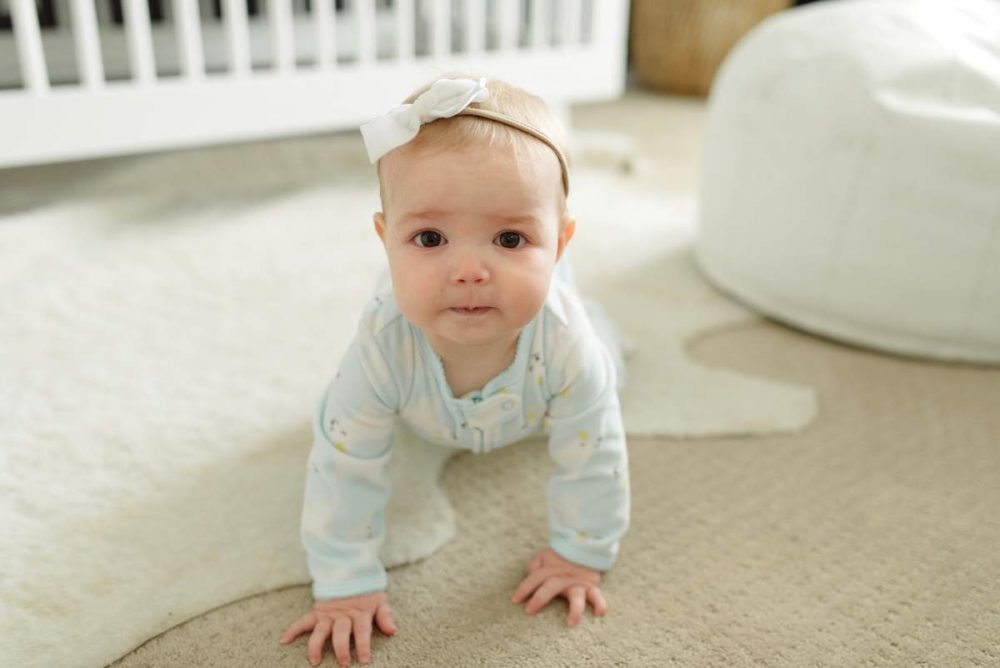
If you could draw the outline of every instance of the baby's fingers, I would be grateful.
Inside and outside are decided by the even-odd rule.
[[[382,632],[388,635],[393,635],[397,632],[397,628],[395,624],[390,606],[387,602],[381,602],[377,608],[375,618],[378,625]]]
[[[315,666],[319,663],[322,657],[322,649],[326,638],[331,634],[331,622],[326,617],[320,617],[317,622],[309,639],[307,646],[307,657],[310,663]]]
[[[569,602],[569,611],[567,619],[567,626],[574,627],[579,623],[584,613],[586,603],[584,587],[580,586],[574,586],[567,589],[566,596]]]
[[[333,627],[333,638],[332,642],[336,660],[341,666],[345,666],[351,663],[350,646],[350,642],[352,623],[350,618],[343,616],[336,617]]]
[[[526,577],[517,588],[512,598],[512,602],[518,604],[520,603],[539,587],[551,574],[539,570],[533,572]]]
[[[372,620],[368,613],[362,613],[353,617],[354,627],[354,637],[358,661],[363,664],[369,663],[371,656],[371,644]]]
[[[594,615],[600,617],[605,615],[607,611],[607,606],[600,587],[592,586],[587,591],[587,599],[591,604],[593,609]]]
[[[525,612],[529,614],[534,614],[543,608],[557,595],[564,589],[564,583],[560,578],[550,577],[542,586],[537,589],[525,607]]]
[[[316,619],[314,613],[310,612],[305,615],[291,624],[282,636],[280,640],[281,644],[286,644],[305,632],[313,629],[316,623]]]

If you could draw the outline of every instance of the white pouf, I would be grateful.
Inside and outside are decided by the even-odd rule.
[[[776,15],[749,34],[730,54],[714,84],[709,105],[700,188],[701,226],[697,260],[714,284],[762,312],[807,330],[891,352],[952,360],[1000,363],[1000,3],[993,0],[848,0],[810,5]]]

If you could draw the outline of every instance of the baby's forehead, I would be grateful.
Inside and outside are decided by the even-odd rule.
[[[518,132],[503,140],[472,139],[458,136],[445,139],[439,135],[439,139],[421,141],[417,139],[392,151],[383,158],[383,162],[391,169],[394,165],[405,164],[410,165],[444,160],[473,161],[489,160],[496,161],[540,161],[549,157],[551,150],[543,144],[529,137],[520,136]],[[553,158],[557,167],[559,162]]]
[[[383,203],[404,195],[406,199],[429,200],[433,202],[438,198],[456,199],[461,197],[463,188],[490,199],[516,196],[515,209],[531,204],[546,205],[554,201],[560,210],[565,204],[559,164],[547,147],[539,142],[540,151],[532,145],[529,137],[527,142],[492,145],[485,142],[470,142],[451,145],[406,145],[391,152],[379,164],[379,174]]]

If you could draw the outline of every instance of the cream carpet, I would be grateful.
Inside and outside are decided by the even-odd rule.
[[[544,539],[546,523],[542,489],[547,454],[541,442],[480,457],[460,456],[446,467],[442,483],[457,512],[457,536],[431,559],[390,571],[390,597],[399,631],[395,637],[374,639],[372,666],[484,666],[538,668],[590,666],[774,667],[994,667],[1000,665],[1000,416],[1000,371],[917,362],[848,348],[763,322],[711,334],[692,346],[693,357],[707,364],[816,387],[822,406],[818,420],[801,434],[752,438],[630,440],[634,513],[619,562],[606,579],[607,617],[587,617],[575,630],[564,627],[567,605],[559,601],[532,618],[508,601],[529,558]],[[156,638],[115,664],[115,668],[147,668],[259,666],[298,668],[306,667],[304,637],[287,648],[276,641],[289,621],[308,610],[311,600],[306,587],[294,587],[225,606]],[[324,666],[336,666],[328,651]]]
[[[4,173],[0,207],[0,356],[2,405],[3,577],[0,581],[0,664],[101,666],[178,623],[236,599],[307,580],[296,534],[311,411],[350,337],[383,263],[369,220],[377,206],[374,181],[356,136],[333,136]],[[815,396],[807,387],[694,364],[685,353],[685,341],[703,331],[754,318],[707,286],[695,273],[689,249],[695,233],[692,197],[685,191],[647,188],[641,175],[620,175],[608,161],[588,160],[584,149],[572,190],[581,228],[572,250],[582,289],[603,302],[634,344],[629,384],[622,401],[630,435],[700,435],[772,433],[799,430],[815,416]],[[448,453],[406,440],[392,463],[396,483],[383,559],[390,566],[428,557],[457,534],[455,508],[435,482]],[[513,493],[505,482],[492,493]]]
[[[712,333],[695,342],[687,351],[705,366],[815,388],[822,406],[816,422],[802,433],[753,437],[630,439],[634,515],[620,561],[605,582],[610,615],[565,629],[565,603],[554,604],[532,619],[508,601],[526,563],[545,537],[543,494],[545,451],[541,442],[480,457],[461,456],[449,463],[441,482],[456,511],[458,533],[435,557],[391,571],[390,594],[400,631],[396,637],[375,639],[374,666],[852,666],[1000,666],[1000,437],[1000,370],[936,364],[885,356],[824,341],[759,320]],[[171,668],[179,666],[304,666],[304,638],[289,648],[276,643],[287,622],[310,607],[308,589],[292,587],[225,606],[157,637],[115,664],[115,668]],[[693,192],[703,110],[699,102],[632,92],[621,102],[578,109],[574,115],[578,127],[628,132],[639,142],[642,159],[636,180],[648,192]],[[649,403],[666,411],[671,407],[655,399]]]

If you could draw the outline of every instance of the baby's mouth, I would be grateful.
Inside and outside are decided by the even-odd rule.
[[[492,310],[492,307],[452,307],[452,311],[462,315],[479,315],[484,314]]]

